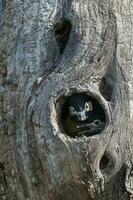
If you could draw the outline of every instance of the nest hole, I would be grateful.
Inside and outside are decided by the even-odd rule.
[[[71,30],[71,25],[70,21],[66,19],[62,19],[61,21],[56,23],[54,27],[54,35],[57,42],[59,46],[60,50],[60,54],[62,54],[65,48],[69,38]]]
[[[100,163],[100,169],[102,172],[105,168],[106,170],[107,165],[108,167],[109,162],[109,158],[105,155],[104,155],[101,160]]]
[[[66,97],[65,96],[60,98],[58,102],[60,106],[60,114],[58,114],[58,117],[59,125],[64,134],[65,134],[73,138],[78,137],[85,136],[87,137],[99,134],[102,132],[105,127],[106,123],[106,114],[104,109],[100,102],[94,97],[91,96],[85,93],[75,93],[71,95]]]
[[[111,174],[114,169],[115,165],[112,157],[110,156],[112,155],[110,155],[106,153],[105,153],[102,158],[99,165],[100,167],[100,169],[102,173],[107,175]]]

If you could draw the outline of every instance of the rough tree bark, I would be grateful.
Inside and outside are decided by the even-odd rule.
[[[133,121],[133,55],[133,41],[132,37],[133,31],[132,27],[133,23],[133,2],[128,0],[56,0],[52,1],[48,0],[9,0],[0,0],[0,111],[0,200],[94,200],[102,200],[106,199],[111,200],[127,200],[133,198],[133,139],[132,135]],[[61,115],[62,109],[61,105],[64,99],[75,92],[84,92],[96,98],[105,110],[107,120],[105,128],[101,134],[90,137],[71,138],[63,132],[62,127]]]

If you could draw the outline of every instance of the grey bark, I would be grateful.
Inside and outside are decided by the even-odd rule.
[[[12,0],[8,1],[0,0],[0,111],[0,200],[88,200],[102,200],[106,199],[111,200],[128,200],[133,198],[133,139],[132,135],[133,121],[133,51],[132,29],[133,19],[133,2],[127,0],[123,1],[119,0],[90,0],[51,1],[45,0],[35,1],[31,0],[23,1],[16,1]],[[95,97],[102,105],[106,113],[107,119],[107,123],[105,128],[101,134],[90,137],[71,138],[63,132],[60,117],[61,108],[60,110],[61,99],[70,95],[74,92],[84,92]],[[67,31],[68,26],[66,20],[71,24],[71,29]],[[63,22],[66,27],[65,31],[61,29]]]

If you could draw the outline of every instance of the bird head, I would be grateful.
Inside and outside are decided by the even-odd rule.
[[[77,126],[78,131],[79,131],[78,135],[80,136],[84,135],[89,136],[91,136],[101,133],[101,132],[104,128],[105,126],[105,122],[104,122],[99,119],[95,119],[93,122],[89,123],[85,124],[87,123],[82,124]]]
[[[83,122],[87,120],[89,116],[89,113],[93,111],[93,109],[92,102],[88,100],[90,99],[87,98],[87,96],[80,94],[82,95],[74,95],[70,97],[69,98],[69,115],[75,119],[76,121]]]

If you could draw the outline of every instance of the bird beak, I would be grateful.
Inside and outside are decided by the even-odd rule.
[[[82,128],[80,129],[85,128],[91,129],[94,125],[91,123],[87,124],[84,124],[77,126],[77,130],[78,129]]]

